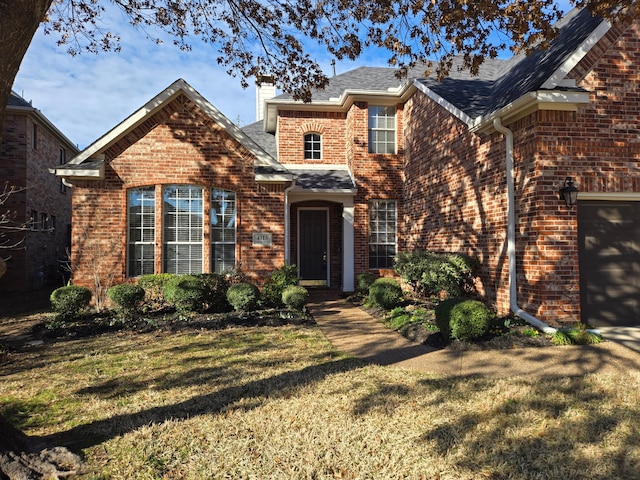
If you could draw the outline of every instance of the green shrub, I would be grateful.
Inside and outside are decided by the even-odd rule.
[[[193,275],[202,282],[204,290],[205,290],[204,309],[209,312],[220,313],[229,311],[231,307],[227,299],[227,292],[230,286],[230,281],[225,275],[214,273],[207,273],[203,274]]]
[[[256,285],[245,282],[232,285],[227,292],[227,300],[236,311],[251,311],[257,308],[260,297],[260,291]]]
[[[456,339],[463,341],[472,341],[484,335],[488,330],[492,320],[493,315],[486,305],[477,300],[458,298],[450,298],[439,303],[436,307],[435,312],[437,324],[445,341]]]
[[[392,278],[386,278],[382,277],[375,280],[369,289],[368,303],[375,306],[378,306],[386,310],[390,310],[398,306],[402,300],[402,290],[398,281]]]
[[[455,297],[473,291],[474,280],[477,275],[479,264],[476,258],[457,253],[440,253],[425,251],[416,251],[407,253],[402,253],[397,256],[394,271],[399,274],[404,282],[411,286],[416,294],[423,297],[439,296],[443,291],[448,297]]]
[[[309,298],[309,293],[306,288],[296,285],[292,285],[285,288],[282,294],[282,301],[284,305],[293,310],[302,311],[307,303]]]
[[[365,272],[357,275],[356,280],[356,288],[358,292],[362,292],[367,293],[372,284],[376,280],[376,276],[369,272]]]
[[[52,292],[50,299],[53,310],[57,313],[57,318],[62,321],[71,320],[77,317],[88,307],[92,297],[91,291],[87,288],[81,286],[71,285],[58,288]]]
[[[282,267],[273,271],[263,284],[261,295],[261,301],[264,306],[279,308],[284,306],[282,298],[282,294],[286,288],[293,285],[297,285],[298,281],[298,271],[296,265],[285,263]]]
[[[163,290],[166,283],[176,275],[168,273],[163,273],[161,274],[149,274],[141,276],[138,280],[137,284],[145,290],[145,296],[143,309],[149,311],[159,311],[172,305],[169,302],[165,300]]]
[[[116,304],[118,311],[128,318],[135,316],[138,312],[139,308],[145,297],[145,291],[141,286],[134,284],[121,284],[110,287],[107,291],[108,298]]]
[[[164,299],[172,305],[179,313],[200,312],[205,311],[208,294],[206,286],[202,280],[196,276],[192,275],[177,275],[168,280],[164,285],[163,290]]]

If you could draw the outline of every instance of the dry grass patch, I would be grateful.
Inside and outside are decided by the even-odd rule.
[[[544,478],[583,479],[640,478],[640,379],[634,374],[615,377],[603,374],[572,378],[446,378],[372,365],[337,354],[314,326],[284,326],[135,334],[123,332],[78,340],[52,342],[29,350],[0,356],[0,407],[4,415],[25,431],[84,454],[91,468],[90,479],[201,479],[206,478],[323,479],[346,478],[533,479]]]

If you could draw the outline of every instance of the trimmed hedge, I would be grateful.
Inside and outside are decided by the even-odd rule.
[[[356,280],[356,288],[358,292],[364,292],[364,293],[368,292],[371,286],[374,282],[376,280],[376,276],[369,272],[365,272],[357,275]]]
[[[285,263],[283,266],[273,271],[265,281],[261,293],[261,303],[265,306],[269,307],[280,308],[284,306],[282,295],[284,291],[287,287],[297,285],[298,281],[298,271],[296,265]]]
[[[451,298],[441,302],[436,306],[435,311],[436,323],[440,330],[443,339],[448,342],[452,339],[464,341],[472,341],[484,335],[488,330],[494,315],[485,304],[477,300],[461,298]]]
[[[144,306],[145,310],[158,311],[170,306],[170,303],[165,299],[163,290],[165,285],[168,281],[176,276],[175,274],[165,273],[159,274],[149,274],[141,276],[138,280],[137,284],[144,289],[145,293]]]
[[[203,307],[206,311],[216,313],[227,312],[232,309],[227,299],[227,292],[230,287],[230,283],[225,275],[214,273],[195,274],[194,276],[202,282],[205,292],[204,305]]]
[[[125,317],[132,317],[136,315],[145,297],[145,290],[140,286],[136,284],[130,284],[126,283],[124,284],[114,285],[107,290],[107,297],[116,304],[118,311],[122,313]]]
[[[208,293],[204,282],[196,276],[192,275],[176,275],[165,283],[163,290],[164,299],[172,305],[179,313],[202,312],[206,309],[206,301],[208,297]]]
[[[257,286],[251,283],[243,282],[231,286],[227,292],[227,299],[233,308],[237,311],[252,311],[257,308],[260,298],[260,292]]]
[[[301,286],[296,285],[292,285],[285,288],[282,294],[282,301],[285,306],[293,310],[302,311],[307,303],[309,298],[309,293],[307,289]]]
[[[376,279],[370,287],[369,290],[368,302],[374,306],[378,306],[386,310],[390,310],[400,305],[402,298],[402,290],[400,285],[396,279],[383,277]]]
[[[51,304],[53,309],[57,314],[58,319],[63,320],[71,320],[78,317],[89,305],[92,297],[92,293],[87,287],[73,285],[58,288],[51,293],[50,298]]]

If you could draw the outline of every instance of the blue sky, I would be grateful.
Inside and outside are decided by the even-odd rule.
[[[24,59],[13,86],[14,90],[37,108],[72,141],[82,149],[86,147],[179,78],[184,79],[232,121],[242,126],[255,122],[255,88],[251,82],[249,88],[243,89],[238,78],[231,77],[215,61],[217,53],[211,46],[194,39],[192,51],[182,52],[169,41],[159,45],[118,17],[114,31],[120,35],[122,50],[118,53],[83,54],[73,57],[66,53],[66,47],[56,46],[56,35],[45,35],[40,27]],[[337,74],[359,65],[385,65],[385,58],[374,59],[370,55],[359,60],[357,64],[336,64]],[[330,56],[317,58],[327,74],[331,74]]]
[[[169,41],[159,45],[126,23],[120,14],[111,15],[113,31],[121,36],[121,53],[84,54],[73,57],[66,53],[66,47],[56,46],[56,35],[44,35],[42,27],[36,34],[14,83],[13,89],[36,107],[82,150],[179,78],[183,78],[233,122],[243,126],[255,122],[255,86],[243,89],[238,78],[231,77],[215,61],[217,53],[211,46],[194,39],[192,51],[182,52]],[[356,63],[338,62],[335,70],[339,74],[359,66],[386,66],[386,52],[367,51]],[[331,58],[319,48],[317,60],[328,75],[332,73]]]

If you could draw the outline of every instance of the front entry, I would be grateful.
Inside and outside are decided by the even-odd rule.
[[[314,285],[321,286],[326,286],[328,283],[328,271],[327,228],[327,210],[313,210],[299,209],[299,264],[300,284],[310,286]]]

